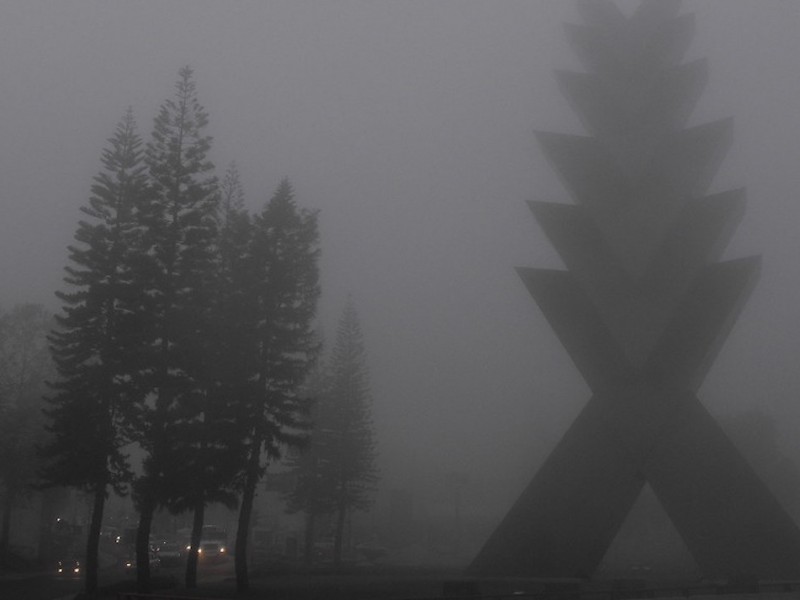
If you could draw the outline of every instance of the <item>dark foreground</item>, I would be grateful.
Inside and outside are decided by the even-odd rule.
[[[341,570],[286,567],[257,571],[252,574],[250,592],[237,595],[231,562],[205,569],[201,576],[196,589],[187,590],[183,585],[183,572],[182,568],[164,569],[153,579],[153,598],[188,598],[298,600],[397,600],[405,599],[472,598],[555,600],[628,600],[644,598],[752,598],[756,600],[779,600],[800,598],[800,582],[759,584],[752,582],[740,582],[732,584],[689,582],[656,583],[639,580],[618,580],[583,582],[576,580],[549,581],[516,579],[470,580],[457,570],[370,566]],[[0,579],[0,599],[49,600],[80,597],[81,579],[59,578],[43,573],[22,577]],[[133,576],[107,569],[101,578],[101,590],[98,600],[138,600]]]

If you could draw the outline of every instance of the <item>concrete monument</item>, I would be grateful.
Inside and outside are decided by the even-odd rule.
[[[587,72],[558,72],[557,80],[563,94],[581,118],[589,136],[538,133],[541,147],[573,198],[574,204],[530,203],[531,210],[564,261],[567,270],[519,269],[519,274],[593,392],[591,399],[473,562],[469,573],[479,576],[591,577],[644,485],[648,481],[706,577],[796,578],[800,573],[800,531],[699,402],[696,393],[758,277],[759,257],[719,262],[723,251],[743,213],[745,196],[743,189],[708,195],[708,188],[732,140],[732,121],[727,119],[688,128],[686,122],[709,77],[705,60],[682,61],[694,33],[693,15],[680,12],[680,0],[646,0],[628,17],[610,0],[580,0],[577,5],[584,23],[567,25],[567,36]]]

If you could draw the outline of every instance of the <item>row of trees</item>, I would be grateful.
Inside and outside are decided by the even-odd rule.
[[[27,497],[36,481],[35,476],[38,464],[36,445],[44,441],[43,417],[41,413],[41,399],[46,389],[45,382],[52,374],[52,367],[47,344],[47,334],[52,328],[52,317],[43,307],[33,304],[24,304],[7,311],[0,311],[0,485],[2,489],[2,527],[0,531],[0,560],[5,560],[9,556],[12,511],[16,503]]]
[[[149,589],[149,539],[153,515],[160,506],[175,512],[192,511],[194,516],[186,577],[186,587],[194,587],[205,506],[211,503],[240,504],[235,553],[238,590],[248,589],[246,550],[255,490],[268,461],[279,458],[285,448],[308,445],[312,402],[302,388],[321,351],[314,329],[319,290],[317,214],[297,206],[290,182],[282,181],[261,212],[252,216],[244,209],[244,194],[234,165],[219,182],[207,157],[212,141],[205,131],[209,118],[198,100],[191,68],[180,69],[174,97],[163,102],[146,145],[139,136],[131,109],[125,114],[105,150],[69,254],[65,280],[68,289],[58,294],[63,306],[49,340],[58,373],[46,411],[50,436],[42,452],[48,463],[42,474],[50,484],[80,488],[94,497],[86,560],[86,592],[96,591],[98,546],[106,494],[132,492],[140,516],[136,542],[137,578],[141,590]],[[141,466],[130,465],[129,450],[136,445],[144,455]]]

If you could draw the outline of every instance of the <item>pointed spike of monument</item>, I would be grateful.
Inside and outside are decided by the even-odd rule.
[[[527,205],[569,270],[584,289],[596,299],[598,294],[605,296],[611,291],[625,288],[630,285],[627,274],[620,266],[596,226],[583,207],[574,205],[531,201]]]
[[[676,199],[688,197],[699,197],[705,194],[733,142],[733,118],[726,118],[680,131],[674,134],[657,152],[648,176],[648,186],[652,189],[664,189]]]
[[[666,110],[674,124],[675,129],[685,126],[686,122],[696,106],[709,81],[708,59],[702,58],[678,66],[665,71],[662,78],[652,96],[646,112],[649,118],[656,122],[661,120],[660,115]]]
[[[611,74],[617,75],[625,70],[625,61],[621,60],[616,45],[607,31],[599,28],[565,22],[564,29],[569,43],[581,62],[588,71],[606,75]]]
[[[714,223],[710,228],[706,248],[705,263],[712,263],[720,260],[744,215],[747,203],[747,192],[745,188],[737,188],[705,197],[690,204],[686,215],[687,231],[689,230],[688,222],[698,221],[702,223],[710,221]]]
[[[649,380],[696,391],[700,386],[757,282],[760,272],[761,256],[754,256],[706,266],[695,280],[695,285],[687,291],[684,300],[676,309],[672,318],[656,348],[649,358],[645,371]]]
[[[595,75],[557,70],[555,76],[562,95],[567,99],[575,113],[579,116],[588,133],[595,135],[613,135],[626,132],[636,128],[636,116],[635,112],[638,107],[638,98],[631,94],[624,94],[618,87],[606,79]]]
[[[642,56],[643,62],[649,68],[655,68],[657,64],[663,67],[675,66],[683,60],[693,40],[695,32],[695,17],[693,13],[687,13],[672,20],[664,22],[646,37],[645,51]]]
[[[659,294],[684,290],[700,269],[720,259],[744,214],[746,202],[746,193],[743,188],[724,192],[689,202],[646,268],[645,284]]]
[[[630,26],[625,27],[616,32],[602,28],[565,22],[564,27],[569,44],[587,70],[618,80],[624,80],[631,77],[647,76],[657,70],[674,66],[680,63],[692,40],[694,33],[694,14],[687,14],[662,24],[657,30],[646,34]]]
[[[707,60],[701,59],[671,69],[655,72],[651,78],[632,82],[611,81],[598,75],[556,70],[555,75],[561,91],[580,118],[589,133],[602,136],[632,135],[637,132],[650,137],[662,135],[666,132],[683,126],[691,113],[708,80]]]
[[[620,207],[629,200],[631,192],[630,182],[601,143],[596,138],[538,131],[535,135],[540,146],[546,157],[558,174],[563,184],[577,203],[603,210],[613,210]]]

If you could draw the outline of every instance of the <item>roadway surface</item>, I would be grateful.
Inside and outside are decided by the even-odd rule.
[[[53,571],[18,574],[0,574],[0,598],[11,600],[52,600],[70,598],[83,590],[83,576],[62,576]],[[234,576],[232,557],[226,557],[220,561],[212,564],[200,563],[198,570],[198,585],[223,581]],[[115,565],[99,569],[99,583],[100,587],[121,585],[125,582],[135,582],[135,571],[126,570],[123,566]],[[172,579],[178,587],[183,587],[185,572],[185,562],[178,566],[162,567],[153,573],[159,580]]]

